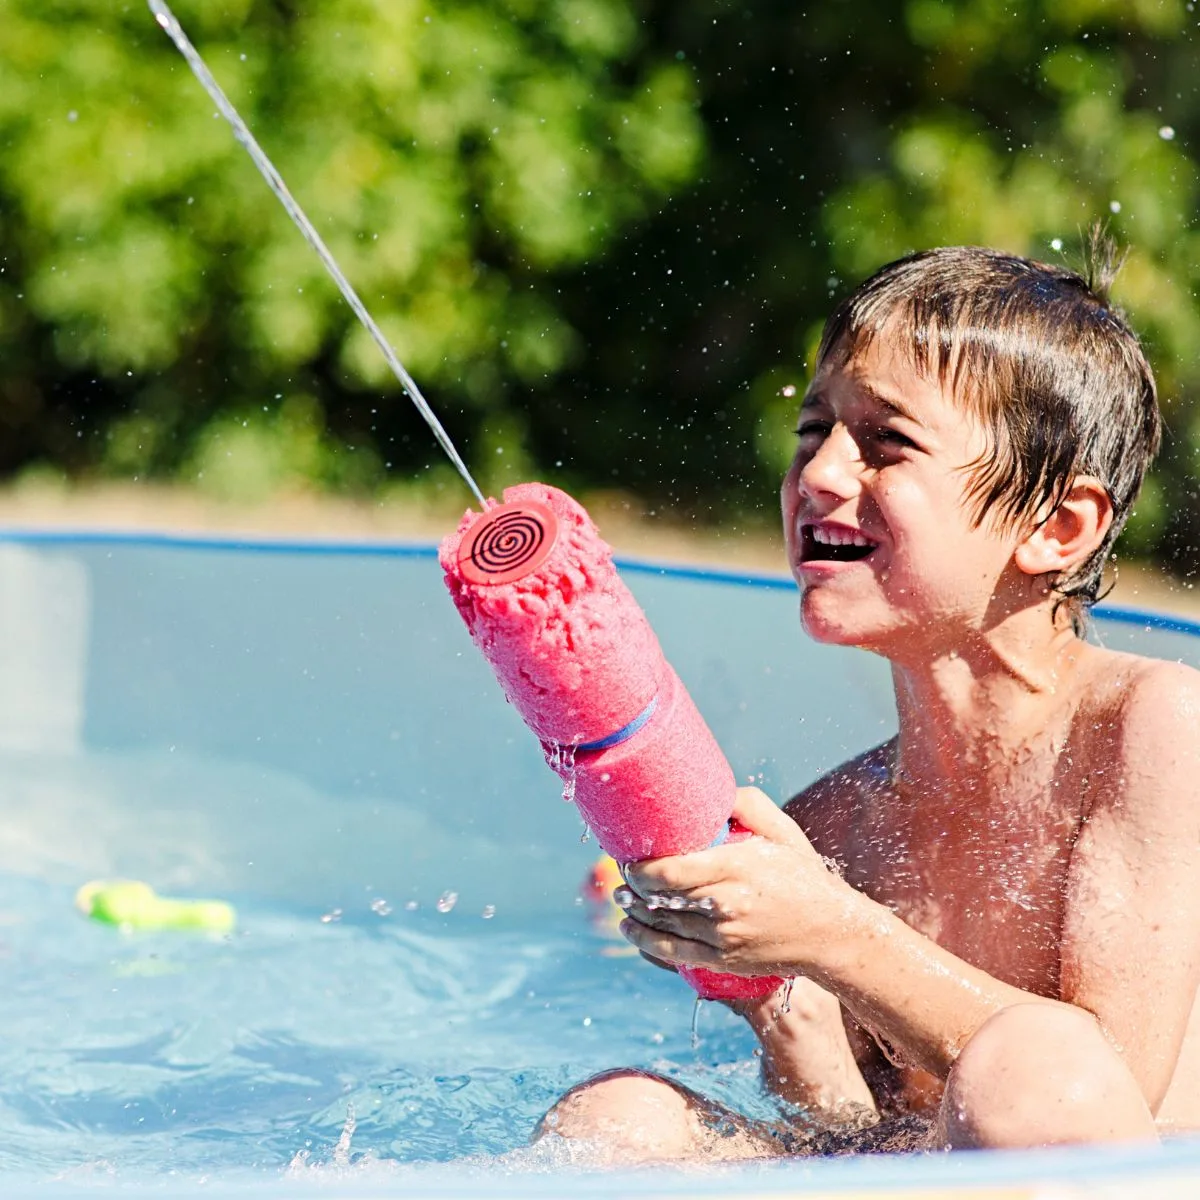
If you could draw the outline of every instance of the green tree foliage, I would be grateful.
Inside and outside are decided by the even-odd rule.
[[[1144,335],[1158,371],[1172,436],[1127,536],[1128,548],[1200,567],[1200,230],[1196,229],[1200,144],[1200,28],[1192,0],[836,0],[732,6],[724,0],[432,0],[188,1],[180,15],[477,468],[492,487],[536,472],[571,486],[618,484],[675,509],[718,517],[769,509],[794,417],[782,385],[802,385],[822,317],[852,282],[893,256],[934,243],[981,242],[1048,259],[1069,255],[1097,217],[1132,248],[1116,294]],[[47,457],[77,469],[186,473],[232,490],[305,478],[358,487],[417,474],[439,456],[370,346],[178,57],[139,5],[0,0],[0,351],[4,356],[0,469]]]
[[[4,261],[0,340],[5,367],[1,468],[45,456],[75,468],[95,464],[133,474],[184,472],[232,483],[240,474],[221,461],[239,454],[281,480],[306,476],[335,484],[376,482],[389,461],[408,471],[429,461],[429,445],[379,355],[146,8],[87,0],[0,0],[0,202]],[[520,0],[432,5],[419,0],[322,0],[318,3],[180,0],[177,13],[414,375],[443,396],[450,427],[479,444],[486,426],[522,428],[521,391],[554,375],[581,352],[579,333],[564,320],[551,281],[555,274],[601,254],[614,235],[695,171],[703,145],[690,76],[677,62],[642,53],[640,28],[626,0]],[[296,445],[268,454],[264,447],[282,439]]]

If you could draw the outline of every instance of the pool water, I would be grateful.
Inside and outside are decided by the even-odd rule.
[[[682,985],[632,959],[601,956],[616,945],[591,932],[574,909],[537,920],[481,919],[477,912],[395,911],[381,918],[366,907],[325,923],[318,912],[289,912],[239,896],[240,929],[232,937],[130,936],[85,922],[74,913],[69,888],[8,876],[0,894],[6,986],[0,1009],[7,1036],[0,1056],[6,1144],[0,1148],[0,1168],[54,1176],[66,1167],[102,1164],[132,1178],[173,1170],[186,1176],[231,1169],[279,1170],[296,1161],[329,1162],[370,1156],[413,1163],[502,1154],[523,1144],[541,1113],[573,1082],[614,1062],[651,1065],[755,1098],[750,1039],[721,1009],[705,1010],[698,1053],[690,1045],[691,1000]],[[354,1122],[349,1145],[337,1148],[349,1116]]]
[[[632,956],[578,894],[598,851],[459,624],[429,547],[253,545],[164,539],[10,534],[0,544],[0,1002],[0,1169],[12,1187],[202,1188],[279,1195],[311,1182],[340,1189],[477,1191],[482,1184],[547,1191],[571,1161],[563,1146],[525,1147],[539,1116],[571,1084],[612,1065],[652,1066],[762,1117],[775,1111],[759,1091],[751,1035],[720,1006],[704,1005],[693,1047],[691,990]],[[886,665],[862,654],[812,645],[799,632],[791,583],[626,564],[625,575],[740,776],[781,797],[893,730]],[[164,894],[224,898],[238,908],[232,935],[128,934],[81,917],[72,902],[81,883],[111,876],[144,879]],[[902,1165],[775,1164],[689,1183],[690,1190],[915,1184],[927,1172],[968,1170],[943,1158]],[[1200,639],[1187,623],[1117,612],[1098,629],[1108,643],[1200,664]],[[1186,1143],[1168,1155],[1172,1167],[1194,1171],[1200,1154]]]

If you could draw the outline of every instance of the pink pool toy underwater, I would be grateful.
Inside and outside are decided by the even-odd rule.
[[[450,593],[474,641],[489,662],[509,700],[541,742],[547,758],[604,850],[620,863],[703,849],[727,839],[736,790],[733,772],[679,677],[668,663],[646,617],[616,571],[611,552],[585,510],[564,491],[531,482],[504,490],[504,501],[481,514],[468,510],[455,533],[441,543],[439,555]],[[739,999],[768,995],[783,982],[777,977],[746,978],[686,967],[680,972],[704,999]]]

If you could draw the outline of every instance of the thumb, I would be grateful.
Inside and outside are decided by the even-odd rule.
[[[793,820],[784,812],[760,789],[753,787],[738,788],[732,815],[735,820],[751,832],[772,841],[786,843],[793,842],[800,831]]]

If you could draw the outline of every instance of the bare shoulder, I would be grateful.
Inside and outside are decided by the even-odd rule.
[[[1151,659],[1135,659],[1136,665],[1131,671],[1129,684],[1126,690],[1125,708],[1128,716],[1141,719],[1162,717],[1194,723],[1200,701],[1200,671],[1181,662]]]
[[[784,809],[797,823],[820,853],[838,858],[857,827],[867,804],[889,786],[894,743],[892,739],[849,760],[823,775],[790,800]]]
[[[1107,716],[1110,729],[1119,742],[1132,749],[1142,746],[1162,747],[1166,741],[1185,731],[1189,743],[1194,741],[1200,710],[1200,671],[1180,662],[1152,659],[1130,654],[1108,653],[1091,687],[1097,708]]]
[[[1108,758],[1117,775],[1109,794],[1127,801],[1176,803],[1187,794],[1200,798],[1200,671],[1181,663],[1113,653],[1103,665],[1094,686],[1096,729],[1104,732]]]

